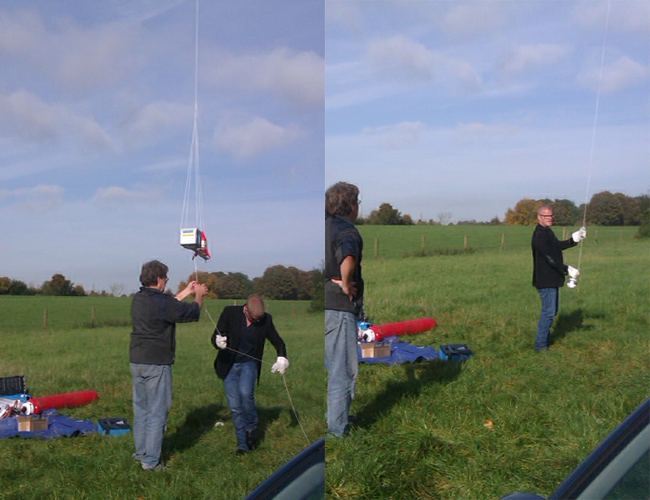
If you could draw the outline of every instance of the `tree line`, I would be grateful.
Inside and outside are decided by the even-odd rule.
[[[554,224],[560,226],[573,226],[582,222],[586,210],[586,223],[603,226],[647,226],[650,213],[650,197],[646,195],[631,197],[621,193],[612,193],[606,190],[593,195],[586,207],[584,203],[578,206],[572,201],[567,199],[536,199],[524,198],[517,202],[514,208],[509,207],[502,222],[497,215],[488,221],[480,222],[475,220],[467,221],[458,221],[455,225],[533,225],[537,223],[536,209],[543,204],[549,204],[553,206],[555,218]],[[366,217],[358,217],[355,223],[359,225],[450,225],[452,217],[451,212],[443,212],[438,215],[437,220],[415,220],[408,214],[403,214],[389,203],[382,203],[378,209],[374,210]]]
[[[292,266],[275,265],[266,269],[263,276],[251,279],[243,273],[201,272],[189,276],[187,281],[183,281],[179,284],[178,291],[184,289],[189,281],[196,280],[208,286],[209,296],[226,299],[244,299],[253,293],[257,293],[266,299],[281,300],[311,300],[318,303],[323,293],[323,269],[304,271]],[[103,291],[86,293],[82,285],[76,285],[58,272],[51,279],[46,281],[38,288],[29,286],[22,281],[12,279],[8,277],[0,277],[0,295],[42,295],[65,296],[122,296],[123,285],[112,285],[110,292]],[[173,293],[171,289],[166,293]]]
[[[245,298],[254,293],[258,294],[266,299],[281,300],[312,300],[318,297],[322,293],[324,274],[322,269],[313,269],[309,271],[304,271],[292,266],[286,267],[279,264],[266,269],[261,277],[257,277],[251,280],[243,273],[206,272],[202,271],[188,276],[187,280],[179,282],[178,291],[184,289],[191,280],[208,285],[208,296],[224,299],[234,299]]]

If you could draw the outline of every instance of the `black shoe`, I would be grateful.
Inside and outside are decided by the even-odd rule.
[[[236,450],[235,455],[240,456],[248,454],[251,451],[249,450],[241,449],[241,448]]]
[[[259,445],[259,441],[257,429],[255,429],[251,431],[246,431],[246,443],[250,450],[252,450],[256,449]]]

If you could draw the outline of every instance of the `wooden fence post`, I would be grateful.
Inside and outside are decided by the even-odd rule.
[[[422,238],[421,249],[423,253],[425,250],[426,243],[426,239],[425,235],[422,235]]]
[[[464,250],[467,250],[468,246],[468,239],[467,235],[464,235]]]
[[[44,310],[43,321],[43,325],[44,329],[47,329],[48,327],[48,310],[46,307]]]
[[[96,310],[94,305],[91,309],[91,323],[93,324],[95,323],[96,315]]]
[[[374,245],[374,249],[375,257],[376,259],[379,255],[379,239],[377,238],[375,238]]]
[[[501,251],[504,251],[505,249],[505,233],[502,233],[501,246]]]

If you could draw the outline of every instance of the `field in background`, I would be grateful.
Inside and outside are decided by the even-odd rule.
[[[205,313],[199,323],[178,325],[176,362],[173,369],[174,397],[163,448],[170,468],[166,473],[144,473],[131,458],[133,451],[132,436],[109,437],[97,435],[49,440],[15,438],[2,440],[3,452],[0,458],[0,498],[5,499],[167,499],[207,498],[240,500],[280,466],[324,433],[324,401],[325,381],[323,336],[323,314],[307,314],[308,302],[270,301],[266,306],[286,343],[291,364],[286,374],[286,382],[308,440],[304,435],[292,411],[282,377],[269,371],[276,355],[272,346],[267,343],[261,381],[256,393],[263,441],[259,450],[249,456],[235,457],[236,442],[222,383],[214,374],[213,363],[216,352],[208,341],[214,327]],[[25,375],[28,389],[36,396],[89,389],[98,391],[100,399],[86,406],[60,411],[74,418],[94,420],[107,417],[125,417],[132,423],[131,378],[128,359],[130,299],[105,297],[1,297],[0,302],[0,336],[3,354],[0,360],[0,376]],[[206,300],[206,307],[216,322],[223,307],[234,301]],[[49,329],[43,329],[43,309],[48,309]],[[95,327],[89,325],[93,306],[95,310]],[[220,420],[225,426],[213,427]]]
[[[548,496],[603,438],[647,397],[650,384],[649,314],[650,304],[650,245],[648,240],[635,240],[636,228],[597,228],[591,228],[582,249],[580,285],[574,290],[563,288],[550,352],[535,354],[533,346],[540,305],[539,296],[531,284],[530,227],[395,227],[361,226],[365,242],[364,273],[367,288],[366,311],[374,324],[433,315],[440,325],[430,332],[405,339],[419,346],[466,342],[476,354],[464,364],[432,362],[397,366],[361,365],[355,401],[351,412],[357,416],[357,426],[346,440],[327,439],[327,498],[380,499],[494,499],[519,490]],[[427,249],[463,249],[465,234],[474,252],[404,257],[420,250],[424,233]],[[565,250],[565,262],[577,266],[580,248]],[[374,258],[374,238],[379,240],[380,257]],[[506,248],[501,250],[502,234],[506,232]],[[553,228],[560,237],[563,228]]]

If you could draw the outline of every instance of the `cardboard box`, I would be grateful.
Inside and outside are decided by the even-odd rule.
[[[389,343],[377,342],[363,342],[359,345],[361,345],[363,358],[373,358],[389,356],[391,355],[391,349]]]
[[[41,415],[30,415],[26,416],[18,416],[18,432],[31,432],[44,430],[48,430],[48,417]]]

